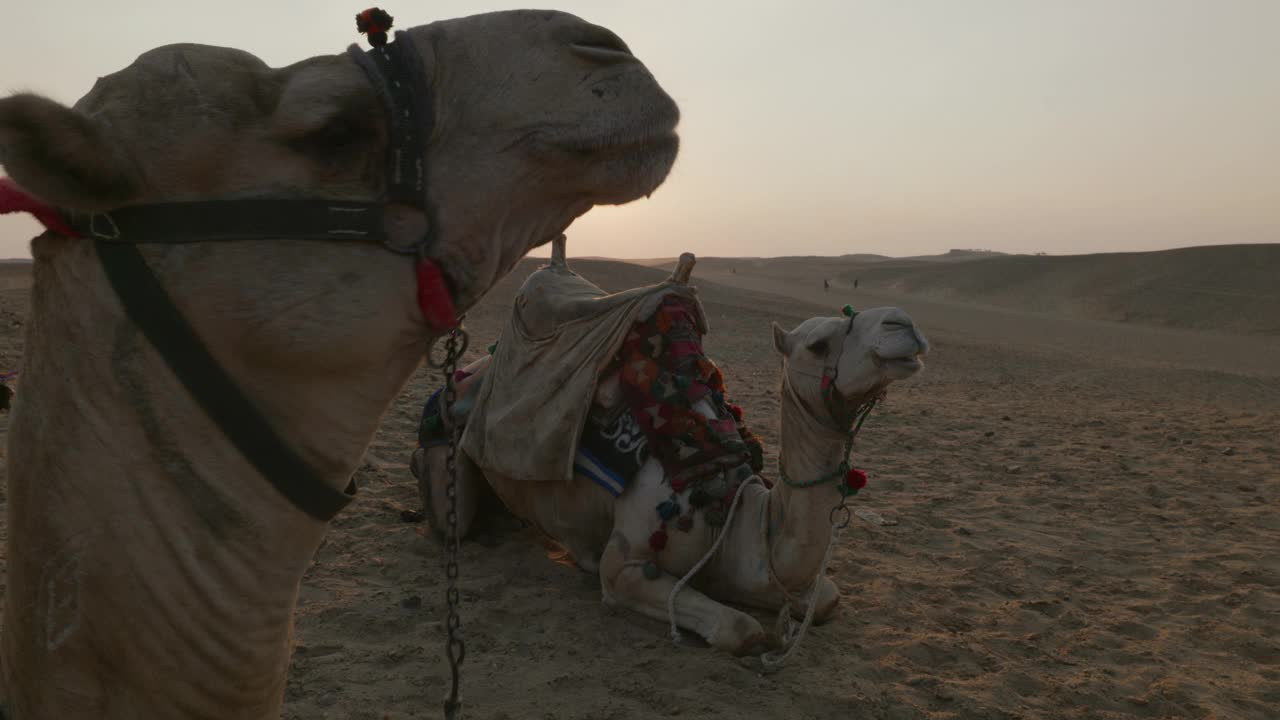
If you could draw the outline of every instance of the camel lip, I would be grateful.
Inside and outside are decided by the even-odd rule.
[[[586,155],[599,155],[612,154],[619,151],[663,151],[679,145],[679,137],[673,125],[669,127],[654,128],[633,133],[620,133],[591,138],[574,138],[556,139],[551,142],[556,147],[574,153]]]
[[[921,357],[917,354],[905,356],[888,358],[880,357],[876,357],[879,364],[907,370],[914,372],[919,370],[924,366]]]

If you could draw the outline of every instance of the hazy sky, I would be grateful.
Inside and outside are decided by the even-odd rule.
[[[1280,0],[902,0],[807,2],[565,0],[546,4],[609,27],[623,37],[683,109],[681,156],[668,182],[650,199],[620,208],[597,208],[569,229],[569,254],[651,258],[690,250],[703,255],[837,254],[863,251],[905,256],[970,246],[1017,252],[1073,253],[1280,240]],[[33,90],[70,103],[89,90],[96,77],[123,68],[144,50],[175,41],[239,46],[277,67],[313,55],[339,52],[356,39],[352,15],[373,0],[149,0],[5,2],[0,55],[0,91]],[[523,3],[380,0],[404,27]],[[0,220],[0,257],[24,256],[35,224],[9,216]]]

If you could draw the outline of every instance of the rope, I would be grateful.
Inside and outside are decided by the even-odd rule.
[[[748,486],[758,484],[764,487],[762,478],[758,475],[753,475],[741,484],[731,504],[721,531],[707,552],[673,587],[669,595],[667,605],[672,641],[678,644],[680,640],[680,634],[675,618],[675,598],[678,593],[704,566],[716,552],[729,532],[737,508]]]

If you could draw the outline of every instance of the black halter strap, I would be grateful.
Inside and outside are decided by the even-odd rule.
[[[378,242],[397,252],[419,256],[419,300],[422,304],[421,270],[434,228],[426,196],[424,157],[432,126],[431,91],[423,76],[423,67],[407,33],[398,32],[395,43],[364,52],[353,46],[348,54],[365,70],[384,104],[390,128],[386,200],[378,203],[357,203],[325,200],[262,198],[147,204],[94,213],[63,213],[67,225],[78,234],[93,239],[105,273],[131,321],[135,323],[190,394],[236,448],[295,507],[319,521],[329,521],[350,502],[356,489],[353,481],[344,493],[331,487],[285,440],[210,354],[206,345],[179,311],[137,248],[138,244],[276,239]],[[427,219],[428,233],[406,246],[396,246],[383,224],[387,202],[420,209]]]
[[[350,502],[356,490],[353,481],[344,493],[333,489],[283,440],[265,417],[212,356],[195,331],[182,315],[134,245],[95,240],[95,246],[109,281],[120,299],[126,314],[139,328],[179,380],[228,439],[273,486],[298,509],[321,522],[329,521]]]
[[[384,206],[377,204],[319,200],[254,198],[203,202],[174,202],[122,207],[108,212],[88,213],[63,213],[68,225],[82,236],[113,244],[181,243],[272,239],[389,242],[383,223]]]

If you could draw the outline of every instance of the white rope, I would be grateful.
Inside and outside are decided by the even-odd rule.
[[[790,616],[790,602],[785,600],[778,617],[776,625],[786,627],[781,633],[781,641],[786,650],[781,656],[766,651],[759,657],[763,668],[767,673],[779,670],[799,647],[814,618],[820,587],[820,581],[824,577],[838,539],[840,528],[838,524],[833,524],[828,545],[818,572],[809,590],[809,599],[803,620],[797,631]],[[789,591],[779,583],[785,598],[790,595]],[[770,549],[768,560],[772,576],[772,553]]]
[[[742,483],[739,487],[730,508],[721,531],[706,554],[674,585],[669,595],[667,605],[672,641],[678,644],[681,638],[675,617],[675,599],[677,594],[692,577],[698,573],[719,548],[725,537],[729,534],[729,530],[737,508],[748,486],[759,483],[763,488],[763,481],[759,475],[753,475]]]

